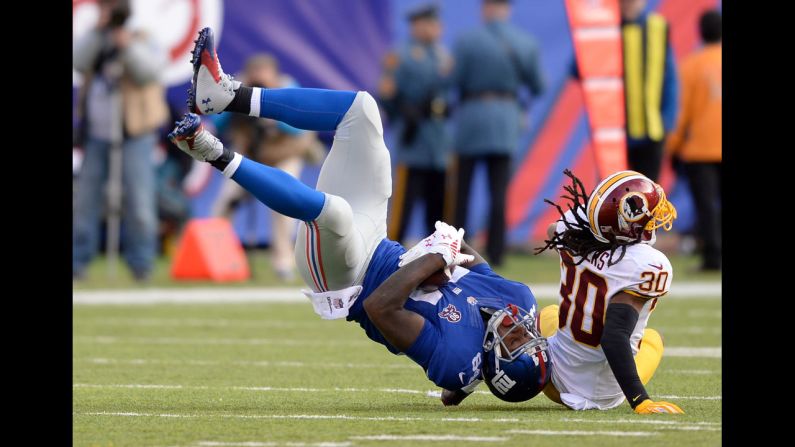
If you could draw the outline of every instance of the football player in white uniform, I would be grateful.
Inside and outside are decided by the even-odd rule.
[[[548,340],[554,366],[551,379],[543,391],[550,399],[575,410],[599,409],[604,410],[617,407],[626,399],[637,414],[683,413],[682,409],[671,403],[651,400],[644,387],[652,377],[662,357],[663,343],[658,331],[646,327],[650,315],[659,301],[669,290],[673,275],[672,267],[667,257],[653,246],[658,228],[669,230],[677,210],[667,199],[662,187],[636,171],[620,171],[604,179],[588,197],[581,181],[566,169],[565,174],[571,178],[573,184],[564,188],[570,196],[561,196],[572,202],[567,212],[555,204],[562,217],[548,227],[549,240],[538,252],[552,247],[558,251],[561,262],[560,306],[547,306],[541,312],[541,332]]]

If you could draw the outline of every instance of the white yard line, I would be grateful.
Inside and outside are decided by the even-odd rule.
[[[706,375],[721,374],[721,370],[711,370],[689,369],[662,369],[657,372],[662,372],[670,374],[675,374],[696,375]]]
[[[203,338],[161,337],[120,337],[108,335],[96,335],[94,336],[73,336],[74,341],[103,344],[124,344],[165,345],[190,345],[194,344],[205,345],[274,345],[297,346],[359,346],[370,345],[366,340],[330,340],[326,339],[310,340],[278,339],[246,338]]]
[[[124,290],[79,290],[73,292],[73,304],[88,305],[125,304],[149,304],[170,303],[174,304],[191,303],[297,303],[310,304],[307,298],[300,292],[300,288],[165,288],[159,289]],[[671,291],[665,298],[666,300],[696,298],[694,297],[720,300],[722,290],[720,282],[686,282],[672,284]],[[538,299],[557,299],[559,291],[559,284],[543,283],[542,284],[528,285]]]
[[[278,447],[282,446],[289,447],[349,447],[353,444],[349,442],[317,442],[313,443],[297,442],[268,442],[248,441],[240,442],[218,441],[199,441],[193,445],[200,447]]]
[[[330,387],[321,388],[311,387],[283,387],[261,386],[232,386],[218,387],[175,384],[92,384],[78,383],[73,384],[73,388],[88,388],[111,389],[117,388],[128,389],[161,389],[184,390],[199,390],[218,389],[242,391],[267,392],[308,393],[328,392],[363,393],[415,394],[430,397],[440,397],[437,390],[423,390],[392,388],[380,388]],[[722,396],[694,396],[660,395],[658,398],[686,400],[721,400]],[[490,395],[490,391],[481,390],[474,392],[478,394]]]
[[[722,347],[664,347],[663,357],[687,357],[710,358],[722,358]]]
[[[464,436],[456,435],[391,435],[383,434],[382,435],[354,436],[349,439],[356,440],[381,441],[441,441],[448,442],[452,441],[469,442],[504,442],[511,438],[503,437]]]
[[[94,364],[113,365],[119,364],[124,365],[148,365],[152,364],[163,365],[185,365],[208,366],[226,366],[230,365],[243,366],[268,367],[295,367],[365,369],[416,369],[419,367],[411,364],[343,363],[332,363],[320,362],[316,363],[292,361],[231,361],[185,360],[138,359],[89,358],[74,358],[73,361],[78,362],[85,362]]]
[[[364,421],[414,422],[439,423],[443,422],[466,423],[508,423],[512,426],[519,424],[537,423],[542,422],[547,423],[551,421],[534,418],[521,419],[515,418],[444,417],[440,418],[387,416],[381,417],[353,416],[340,414],[336,415],[293,414],[289,415],[267,414],[182,414],[160,413],[124,412],[106,412],[73,412],[75,416],[145,417],[168,418],[186,418],[197,419],[201,418],[218,419],[265,419],[288,420],[331,420]],[[655,429],[668,430],[707,431],[721,431],[721,423],[696,421],[690,422],[653,419],[617,419],[613,420],[603,419],[563,418],[556,422],[569,422],[606,425],[617,424],[628,424],[637,426],[642,424],[655,425]],[[560,435],[567,433],[565,431],[543,430],[512,430],[511,433],[546,434],[537,432],[547,432]],[[597,434],[602,433],[610,433],[610,431],[601,432],[593,431]],[[651,431],[642,433],[657,433]]]
[[[589,436],[636,437],[653,436],[659,434],[658,432],[648,431],[641,432],[625,431],[604,431],[554,430],[524,430],[518,429],[516,430],[508,430],[508,433],[515,434],[526,434],[548,436]]]
[[[722,327],[705,327],[701,326],[683,327],[659,327],[652,325],[652,327],[660,332],[663,336],[671,334],[701,335],[707,334],[712,335],[718,335],[722,334]]]
[[[624,419],[597,419],[575,418],[564,418],[560,420],[565,422],[588,423],[600,423],[604,424],[609,423],[644,424],[653,425],[658,425],[675,426],[684,424],[689,425],[718,426],[723,425],[719,422],[694,422],[671,420],[652,419],[646,418]]]
[[[666,399],[674,399],[697,400],[722,400],[722,396],[718,395],[719,396],[689,396],[667,395],[655,395],[655,398]]]
[[[273,345],[296,346],[362,346],[370,344],[365,340],[332,340],[322,339],[312,340],[278,339],[246,338],[223,338],[201,337],[194,338],[176,337],[123,337],[108,335],[96,335],[92,336],[74,336],[73,340],[77,342],[104,344],[133,344],[156,345],[191,345],[195,344],[206,345]],[[664,357],[722,358],[722,347],[665,347],[664,352]]]

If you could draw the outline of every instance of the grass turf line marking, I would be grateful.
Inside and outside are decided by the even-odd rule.
[[[76,362],[85,362],[95,364],[113,364],[136,365],[161,364],[168,365],[226,366],[230,365],[245,366],[270,367],[324,367],[333,368],[372,369],[410,369],[414,370],[418,366],[406,364],[369,364],[347,363],[312,363],[293,361],[220,361],[198,360],[173,360],[151,359],[124,359],[102,358],[72,358]]]
[[[720,426],[723,424],[719,422],[681,421],[667,420],[645,419],[640,418],[634,419],[596,419],[574,418],[561,418],[562,422],[592,423],[609,424],[613,423],[620,424],[637,424],[658,425],[675,426],[684,425],[707,426]]]
[[[314,346],[369,346],[370,342],[363,340],[305,340],[246,338],[190,338],[168,337],[121,337],[105,335],[97,335],[93,336],[74,336],[73,341],[86,341],[91,343],[108,344],[126,343],[135,344],[166,345],[200,344],[205,345],[259,345]],[[663,355],[669,357],[687,357],[722,358],[722,347],[666,347]]]
[[[665,347],[663,353],[663,357],[688,357],[711,358],[722,358],[722,347]]]
[[[253,441],[237,442],[215,441],[199,441],[193,445],[201,447],[277,447],[281,446],[290,447],[349,447],[353,444],[349,442],[319,442],[315,443],[293,442],[286,442],[282,443],[276,442],[261,442]]]
[[[102,305],[106,304],[117,305],[121,304],[142,305],[165,303],[179,304],[214,303],[294,303],[309,304],[308,300],[304,297],[299,288],[165,288],[141,290],[89,290],[73,291],[73,305]],[[690,282],[673,284],[665,300],[698,298],[713,300],[721,300],[722,288],[720,281],[711,282]],[[537,299],[557,299],[559,295],[559,284],[553,283],[528,284]]]
[[[519,419],[492,419],[494,420],[475,418],[433,418],[409,417],[397,417],[393,416],[375,417],[352,416],[346,415],[305,415],[301,414],[295,415],[250,415],[228,414],[171,414],[128,412],[76,412],[72,415],[101,416],[140,417],[188,418],[222,418],[245,419],[286,419],[309,420],[352,420],[375,421],[387,421],[410,422],[419,421],[442,422],[508,422],[513,423],[520,422]]]
[[[700,375],[704,375],[721,374],[721,370],[709,370],[691,369],[693,370],[685,369],[672,369],[668,370],[662,369],[656,372],[662,372],[674,374],[681,374]]]
[[[295,340],[287,339],[239,338],[191,338],[169,337],[121,337],[105,335],[97,335],[93,336],[73,336],[74,341],[86,341],[91,343],[108,344],[125,343],[151,345],[181,345],[185,344],[218,345],[274,345],[297,346],[316,346],[320,345],[327,346],[369,346],[370,342],[363,340]]]
[[[247,386],[212,387],[208,386],[189,386],[178,384],[90,384],[79,383],[73,384],[73,388],[98,388],[153,389],[199,390],[222,389],[244,391],[271,392],[342,392],[365,393],[388,393],[424,395],[430,397],[440,397],[439,391],[430,390],[420,390],[393,388],[343,388],[339,387],[327,388],[293,387]],[[662,395],[658,398],[689,400],[721,400],[723,396],[684,396]],[[491,395],[489,391],[480,390],[475,392],[476,394]]]
[[[654,436],[660,433],[658,432],[649,431],[641,432],[609,431],[581,431],[577,430],[573,431],[563,430],[525,430],[517,429],[515,430],[508,430],[508,433],[515,434],[526,434],[550,436],[624,436],[635,437]]]
[[[535,419],[502,418],[486,419],[478,418],[450,417],[438,418],[385,416],[381,417],[372,417],[341,415],[308,415],[304,414],[290,415],[251,415],[229,414],[174,414],[127,412],[74,412],[73,415],[80,416],[148,417],[171,418],[184,418],[259,419],[300,420],[341,420],[364,421],[421,422],[429,422],[433,423],[444,422],[485,423],[526,423],[551,422],[547,420]],[[688,422],[633,419],[604,420],[592,419],[561,418],[560,422],[571,422],[608,424],[646,424],[661,425],[660,429],[671,430],[700,431],[720,431],[720,423],[704,422]]]
[[[503,437],[491,437],[471,436],[449,435],[391,435],[384,434],[380,435],[356,436],[349,437],[351,440],[382,441],[452,441],[475,442],[503,442],[508,440],[511,438]]]

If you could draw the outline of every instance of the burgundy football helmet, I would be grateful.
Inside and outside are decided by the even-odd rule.
[[[655,230],[661,227],[667,231],[671,229],[672,221],[678,216],[675,207],[667,200],[663,188],[642,174],[630,170],[614,173],[600,182],[588,198],[587,215],[591,231],[597,240],[605,243],[638,241],[653,244],[656,238]]]

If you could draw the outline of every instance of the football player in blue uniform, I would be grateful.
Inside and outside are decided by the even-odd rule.
[[[443,389],[442,402],[446,405],[458,405],[483,379],[496,397],[511,402],[526,401],[539,393],[550,379],[551,362],[546,341],[539,333],[536,301],[528,286],[499,277],[482,258],[463,241],[463,231],[438,221],[434,233],[409,250],[386,238],[387,201],[391,194],[391,165],[376,101],[367,92],[339,91],[316,89],[268,89],[244,86],[223,72],[215,50],[212,30],[202,29],[193,52],[194,74],[188,101],[190,109],[198,114],[234,112],[278,120],[301,129],[335,132],[333,145],[321,169],[315,190],[282,171],[252,161],[230,150],[204,128],[195,113],[186,114],[170,135],[172,142],[195,159],[210,163],[275,211],[303,221],[297,237],[295,255],[300,274],[311,291],[304,291],[322,319],[345,318],[359,323],[370,339],[385,346],[392,354],[405,354],[424,369],[428,378]]]

